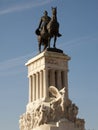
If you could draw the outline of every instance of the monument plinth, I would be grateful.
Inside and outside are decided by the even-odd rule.
[[[21,116],[19,121],[20,123],[20,130],[68,130],[84,130],[84,120],[82,119],[77,118],[78,111],[78,107],[69,99],[68,92],[68,62],[71,58],[69,56],[63,53],[54,52],[48,51],[46,50],[28,61],[26,64],[28,68],[29,88],[29,101],[26,108],[26,113],[25,113]]]
[[[26,63],[26,65],[28,68],[29,87],[29,102],[31,102],[38,99],[43,98],[47,98],[49,96],[49,92],[48,90],[49,86],[56,86],[58,89],[59,90],[65,87],[67,91],[68,89],[67,75],[68,69],[68,60],[71,58],[66,55],[62,53],[53,52],[49,51],[45,51],[43,52],[31,59]],[[68,93],[67,96],[68,98]]]

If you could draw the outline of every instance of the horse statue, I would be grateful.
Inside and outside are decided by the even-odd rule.
[[[39,50],[40,53],[41,51],[41,45],[43,45],[44,46],[43,51],[48,47],[49,35],[48,31],[46,27],[47,26],[43,26],[42,30],[40,32],[37,28],[36,33],[38,36]]]
[[[59,32],[59,24],[57,20],[57,8],[55,7],[56,8],[52,7],[52,17],[50,21],[47,25],[47,29],[49,34],[48,45],[50,48],[50,42],[51,38],[55,37],[54,38],[54,42],[53,47],[55,48],[56,47],[56,43],[57,37],[60,37],[61,35]]]
[[[52,6],[52,18],[49,17],[47,11],[44,12],[44,16],[42,16],[40,21],[39,26],[37,30],[35,32],[38,37],[39,48],[39,52],[41,52],[41,45],[44,45],[43,52],[48,46],[50,49],[50,44],[51,38],[55,37],[54,38],[54,42],[53,47],[55,48],[56,47],[56,43],[57,37],[60,37],[61,35],[59,32],[59,23],[57,21],[57,8],[53,8]]]

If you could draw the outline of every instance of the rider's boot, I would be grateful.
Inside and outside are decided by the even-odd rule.
[[[59,32],[57,36],[60,37],[62,36]]]

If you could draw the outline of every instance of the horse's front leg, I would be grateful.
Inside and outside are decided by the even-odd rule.
[[[39,43],[39,53],[41,53],[41,43]]]
[[[48,39],[48,46],[50,49],[50,44],[51,38],[50,36]]]
[[[57,38],[58,37],[54,36],[54,43],[53,47],[56,48],[56,42]]]

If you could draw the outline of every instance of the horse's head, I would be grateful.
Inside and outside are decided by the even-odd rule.
[[[52,11],[52,14],[55,15],[57,14],[57,7],[51,7]]]

